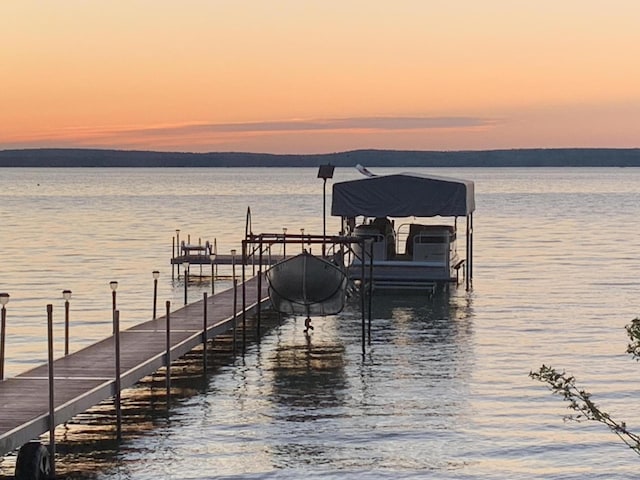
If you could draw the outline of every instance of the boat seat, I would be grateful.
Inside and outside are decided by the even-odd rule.
[[[410,257],[413,256],[414,244],[417,236],[421,234],[427,234],[429,233],[447,231],[449,234],[449,243],[455,238],[455,231],[453,227],[448,225],[433,225],[411,224],[410,226],[409,233],[406,240],[405,251]]]
[[[370,224],[373,228],[377,229],[379,233],[383,236],[386,243],[386,259],[388,260],[392,259],[396,256],[395,233],[394,229],[393,222],[386,217],[377,217]]]

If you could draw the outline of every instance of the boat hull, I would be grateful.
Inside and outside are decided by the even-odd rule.
[[[294,315],[331,315],[339,313],[344,307],[346,293],[347,277],[345,270],[329,261],[306,252],[286,259],[276,264],[266,271],[266,275],[269,285],[269,291],[270,299],[274,309],[282,313]]]

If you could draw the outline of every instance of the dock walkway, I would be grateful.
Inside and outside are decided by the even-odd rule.
[[[54,385],[55,424],[59,425],[104,400],[116,395],[115,364],[115,334],[104,340],[53,361]],[[0,382],[0,455],[4,455],[49,431],[49,366],[45,364]],[[144,377],[151,374],[166,364],[167,335],[166,330],[166,317],[162,316],[120,332],[120,384],[122,389],[130,387]],[[170,312],[170,360],[176,360],[203,342],[204,318],[204,299]],[[239,285],[236,298],[236,311],[234,316],[234,293],[232,288],[207,298],[207,339],[233,329],[235,318],[239,327],[242,320],[242,285]],[[261,282],[261,293],[258,298],[258,278],[254,277],[245,282],[246,315],[252,313],[259,304],[268,300],[267,281]]]

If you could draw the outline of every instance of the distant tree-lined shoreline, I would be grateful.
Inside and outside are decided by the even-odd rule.
[[[314,167],[329,163],[338,167],[351,167],[357,164],[373,167],[640,167],[640,149],[590,148],[553,148],[549,149],[526,149],[467,151],[410,151],[388,150],[358,150],[325,154],[280,154],[225,152],[197,153],[113,150],[99,149],[26,149],[0,150],[0,167],[236,167]]]

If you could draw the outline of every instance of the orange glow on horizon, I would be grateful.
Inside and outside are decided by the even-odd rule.
[[[640,66],[635,60],[640,52],[640,33],[634,22],[640,15],[640,4],[631,0],[617,0],[606,5],[594,0],[561,2],[551,8],[537,4],[510,4],[497,0],[436,5],[420,0],[407,0],[399,3],[278,0],[250,5],[198,1],[181,4],[167,1],[95,2],[49,2],[27,0],[0,5],[0,16],[11,20],[0,34],[4,48],[0,52],[4,72],[0,97],[0,149],[65,146],[193,151],[255,151],[293,153],[327,152],[360,148],[423,149],[446,150],[533,147],[638,147],[640,116]],[[359,119],[333,128],[303,127],[310,118],[314,122]],[[437,125],[441,118],[478,119],[478,125]],[[384,118],[398,120],[391,128],[370,128],[368,121]],[[416,127],[415,118],[425,119],[424,125]]]

